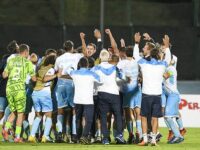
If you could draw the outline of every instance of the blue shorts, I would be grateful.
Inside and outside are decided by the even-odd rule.
[[[53,111],[53,106],[52,101],[51,94],[50,90],[48,90],[44,89],[46,90],[33,91],[32,97],[33,101],[33,105],[36,112],[49,112]]]
[[[0,97],[0,112],[4,112],[8,104],[6,97]]]
[[[165,110],[165,115],[163,116],[168,117],[178,117],[179,115],[179,107],[180,95],[176,93],[172,93],[167,95],[167,100]]]
[[[56,85],[55,90],[55,95],[57,102],[57,107],[59,108],[70,107],[74,107],[73,98],[74,100],[74,85],[72,80],[68,79],[63,79],[59,78]]]
[[[162,110],[161,99],[161,95],[150,95],[142,94],[141,112],[141,116],[148,117],[154,117],[158,118],[163,116]]]
[[[141,100],[142,96],[141,89],[137,86],[136,88],[131,91],[127,92],[128,93],[123,93],[123,107],[126,108],[133,108],[131,109],[137,108],[135,107],[141,108]]]
[[[164,91],[161,96],[162,104],[163,109],[166,105],[166,100],[167,102],[166,97],[166,95]]]

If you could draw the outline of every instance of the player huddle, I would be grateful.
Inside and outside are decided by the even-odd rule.
[[[146,43],[141,52],[139,51],[139,47],[142,37],[139,32],[134,35],[135,46],[126,46],[123,39],[119,40],[121,44],[119,49],[110,30],[106,29],[105,31],[109,38],[111,45],[108,49],[104,49],[100,31],[95,29],[94,33],[97,43],[90,43],[86,46],[85,39],[85,34],[81,32],[80,35],[82,46],[75,49],[73,42],[69,40],[64,42],[63,49],[56,50],[52,49],[46,50],[45,57],[39,58],[35,53],[29,54],[29,46],[25,44],[18,45],[16,41],[10,42],[7,48],[10,53],[3,57],[0,68],[1,77],[0,84],[0,119],[4,117],[4,121],[2,129],[3,140],[17,143],[26,142],[58,142],[77,143],[88,144],[95,143],[110,144],[111,140],[111,130],[117,144],[135,143],[141,146],[147,146],[149,143],[155,147],[162,136],[159,132],[158,118],[163,117],[169,130],[168,143],[173,144],[183,142],[185,131],[178,108],[180,100],[180,96],[177,87],[177,73],[176,69],[177,61],[177,57],[171,54],[171,46],[168,35],[165,35],[161,44],[157,43],[146,33],[143,34],[143,39]],[[29,114],[34,107],[35,117],[31,129],[28,120]],[[124,130],[127,129],[129,136],[126,142],[124,138]],[[135,134],[133,128],[134,121],[136,125]]]

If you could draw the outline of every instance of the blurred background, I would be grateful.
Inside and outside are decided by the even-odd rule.
[[[79,34],[81,32],[86,33],[86,38],[87,42],[95,42],[95,38],[93,36],[93,31],[96,27],[102,30],[106,28],[110,28],[119,46],[121,37],[125,39],[127,45],[133,45],[133,34],[138,31],[142,33],[147,32],[158,42],[161,42],[164,34],[168,34],[170,37],[172,45],[172,53],[178,57],[178,66],[179,80],[200,80],[200,57],[200,1],[198,0],[0,0],[0,59],[6,52],[6,46],[11,40],[15,40],[19,43],[25,43],[31,46],[31,52],[35,52],[41,56],[42,56],[47,48],[53,48],[55,49],[62,48],[63,41],[69,39],[75,42],[75,48],[81,45]],[[110,45],[107,37],[104,34],[104,47],[108,47]]]

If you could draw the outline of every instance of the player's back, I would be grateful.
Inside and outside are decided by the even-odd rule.
[[[9,60],[7,65],[9,73],[8,84],[12,82],[13,83],[25,83],[27,76],[28,75],[30,70],[33,69],[33,65],[32,64],[29,60],[25,58],[20,56],[17,56]]]
[[[129,83],[124,83],[122,86],[122,90],[123,92],[127,92],[131,91],[136,88],[136,87],[138,83],[137,78],[138,80],[139,68],[137,62],[138,61],[133,60],[135,59],[129,60],[125,59],[125,60],[120,61],[117,66],[124,74],[126,76],[130,78],[131,79]]]
[[[138,62],[141,68],[143,82],[142,85],[142,93],[149,95],[161,95],[162,93],[162,89],[163,75],[165,71],[166,67],[166,62],[162,61],[154,60],[156,59],[151,59],[150,61],[143,59],[142,59]]]

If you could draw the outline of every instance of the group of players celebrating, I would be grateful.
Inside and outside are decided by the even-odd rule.
[[[165,34],[160,44],[155,42],[148,33],[140,34],[139,32],[135,34],[133,38],[135,45],[126,46],[123,39],[120,40],[120,47],[119,49],[109,28],[104,31],[110,39],[111,47],[104,49],[100,30],[94,29],[94,37],[98,40],[96,44],[92,43],[86,44],[85,39],[85,34],[81,32],[80,35],[82,45],[75,50],[73,42],[69,40],[64,42],[63,49],[56,50],[52,49],[46,50],[45,56],[41,58],[33,52],[30,56],[28,44],[19,44],[15,41],[10,42],[7,47],[9,53],[2,58],[0,69],[1,76],[0,85],[0,119],[4,118],[3,122],[2,133],[4,141],[20,143],[26,141],[35,143],[40,142],[44,143],[49,142],[60,142],[89,144],[94,143],[110,144],[111,140],[111,130],[116,144],[137,144],[141,146],[146,146],[150,144],[155,147],[162,136],[159,132],[159,127],[158,118],[163,117],[169,130],[168,141],[169,144],[181,143],[184,139],[184,135],[186,131],[183,125],[179,109],[180,95],[177,88],[177,57],[171,54],[171,46],[169,37]],[[31,130],[28,119],[33,106],[35,115]],[[139,50],[139,45],[142,39],[146,42],[141,52]],[[128,137],[127,142],[124,138],[124,129],[128,130]],[[134,121],[136,125],[135,134],[133,129]]]

